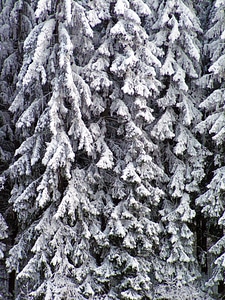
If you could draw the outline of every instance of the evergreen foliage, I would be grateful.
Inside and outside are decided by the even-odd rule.
[[[196,255],[194,251],[194,233],[191,228],[196,212],[192,207],[193,196],[200,191],[200,184],[205,175],[204,170],[204,159],[209,153],[199,141],[194,133],[193,129],[201,119],[201,113],[197,108],[199,100],[198,94],[194,91],[195,80],[201,74],[199,65],[201,57],[199,35],[203,33],[191,2],[177,1],[165,1],[158,5],[153,28],[155,32],[155,40],[158,47],[163,47],[162,64],[160,71],[160,80],[164,85],[160,96],[157,100],[158,108],[158,115],[157,120],[151,132],[152,137],[160,139],[160,153],[166,169],[169,181],[166,187],[163,207],[160,212],[164,229],[160,247],[160,256],[163,260],[163,264],[160,268],[158,276],[160,281],[167,283],[172,282],[176,290],[180,285],[185,286],[191,284],[193,290],[195,284],[199,284],[200,273]]]
[[[207,92],[203,100],[200,105],[205,114],[205,119],[196,126],[196,130],[203,136],[205,141],[213,154],[213,159],[209,170],[210,174],[210,179],[204,192],[195,201],[201,208],[202,213],[208,221],[208,232],[212,231],[212,236],[209,240],[209,252],[212,258],[213,269],[206,285],[212,289],[212,292],[216,292],[214,287],[219,286],[218,291],[224,294],[224,272],[225,268],[224,263],[225,254],[224,239],[224,193],[225,189],[224,184],[225,180],[224,149],[225,130],[224,123],[225,119],[224,110],[224,84],[223,80],[224,74],[224,60],[223,62],[225,47],[224,48],[225,29],[225,25],[223,21],[225,4],[224,1],[215,1],[211,14],[211,20],[206,35],[205,54],[209,59],[207,72],[201,79],[199,83],[201,87],[205,88]]]
[[[8,167],[13,158],[13,154],[15,150],[17,142],[13,131],[14,125],[11,119],[12,116],[8,110],[9,107],[12,102],[16,88],[17,78],[22,58],[22,43],[31,27],[32,19],[28,9],[27,2],[9,0],[11,1],[1,1],[0,6],[0,177],[0,233],[0,271],[1,275],[0,292],[2,295],[3,299],[7,299],[7,295],[10,290],[6,281],[8,277],[6,273],[3,257],[8,256],[8,251],[13,242],[16,230],[15,226],[15,215],[12,211],[12,207],[8,202],[11,186],[10,181],[6,182],[6,177],[4,173]],[[4,256],[3,249],[6,255]]]
[[[90,86],[94,101],[97,101],[102,107],[101,111],[96,111],[96,115],[100,113],[99,127],[104,128],[105,140],[104,151],[96,165],[100,170],[101,177],[105,178],[106,196],[104,215],[105,228],[103,232],[106,238],[106,243],[103,248],[99,267],[95,271],[97,281],[101,283],[107,296],[103,299],[153,299],[153,285],[156,279],[155,274],[158,262],[155,255],[158,251],[159,237],[161,229],[159,223],[159,205],[164,194],[161,187],[167,179],[162,166],[157,158],[158,148],[151,138],[149,128],[154,120],[153,111],[155,95],[159,94],[161,85],[156,76],[157,71],[161,64],[158,58],[161,52],[149,39],[146,31],[142,24],[148,20],[151,12],[143,1],[123,1],[119,0],[114,3],[110,1],[104,4],[104,13],[98,12],[102,17],[97,26],[101,29],[101,23],[106,23],[102,36],[98,37],[95,47],[96,53],[84,70],[84,75]],[[93,4],[93,8],[97,5],[97,1]],[[97,28],[93,27],[94,33]]]
[[[0,3],[0,60],[1,66],[0,85],[1,89],[0,108],[0,190],[5,196],[0,199],[3,208],[0,212],[0,260],[5,260],[9,272],[16,273],[16,285],[11,290],[16,300],[88,299],[103,300],[174,299],[217,299],[224,295],[224,192],[225,188],[224,143],[225,134],[224,103],[224,40],[225,36],[224,1],[144,0],[17,0],[7,0]],[[7,215],[11,206],[16,217],[13,222]],[[6,238],[13,229],[16,237],[11,238],[11,246]]]

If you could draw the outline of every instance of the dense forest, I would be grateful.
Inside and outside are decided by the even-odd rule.
[[[0,299],[5,300],[148,300],[200,300],[225,299],[225,78],[225,0],[0,0]]]

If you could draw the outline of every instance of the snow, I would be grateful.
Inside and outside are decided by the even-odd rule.
[[[199,284],[216,287],[223,276],[225,265],[223,235],[215,242],[207,237],[207,242],[212,244],[211,250],[214,267],[210,266],[211,279],[207,282],[200,272],[201,264],[196,254],[196,247],[204,247],[198,238],[195,221],[196,213],[203,223],[210,218],[210,227],[215,230],[219,225],[223,231],[225,217],[223,196],[225,188],[224,149],[225,128],[223,79],[224,75],[224,13],[222,0],[209,5],[211,19],[204,23],[208,33],[203,33],[199,19],[203,22],[204,4],[173,0],[163,1],[125,0],[61,1],[39,0],[37,5],[19,2],[7,1],[1,6],[10,5],[10,9],[3,9],[0,14],[0,23],[5,31],[0,30],[1,48],[0,58],[3,68],[0,78],[0,83],[3,93],[3,113],[11,105],[13,131],[4,119],[0,123],[1,156],[5,158],[4,140],[19,143],[4,175],[12,186],[10,202],[17,216],[19,231],[12,248],[6,256],[9,270],[16,270],[16,298],[26,297],[52,299],[140,299],[159,297],[204,299],[211,299],[208,295],[200,291]],[[24,34],[20,37],[15,30],[11,31],[11,19],[16,24],[19,15]],[[7,225],[0,213],[0,240],[7,238]],[[0,241],[0,259],[4,256],[5,244]],[[22,65],[14,64],[17,56],[21,56]],[[207,72],[203,64],[203,56],[209,66]],[[19,46],[24,40],[23,57]],[[202,73],[205,77],[198,80]]]
[[[35,10],[35,15],[38,19],[41,15],[42,13],[43,15],[43,12],[47,10],[50,11],[51,9],[51,1],[49,0],[40,0],[39,2],[38,0],[38,5],[36,11]]]

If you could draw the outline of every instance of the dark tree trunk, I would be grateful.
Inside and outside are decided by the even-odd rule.
[[[206,220],[200,212],[196,214],[196,227],[197,247],[197,256],[199,263],[201,267],[201,271],[205,273],[206,275],[208,272],[207,252],[207,229]]]

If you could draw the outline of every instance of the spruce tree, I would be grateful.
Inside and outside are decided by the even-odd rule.
[[[5,258],[8,254],[9,248],[13,245],[16,229],[16,224],[15,215],[12,210],[11,206],[8,202],[10,195],[10,184],[6,179],[5,172],[12,160],[16,142],[16,138],[13,131],[14,125],[11,119],[11,115],[8,110],[9,107],[13,99],[17,81],[17,77],[22,57],[22,46],[25,35],[28,33],[32,26],[32,19],[28,21],[29,11],[27,1],[22,1],[9,0],[7,1],[1,1],[0,6],[0,177],[0,217],[1,221],[0,230],[0,239],[5,241],[0,243],[0,253],[1,251],[0,266],[1,270],[0,289],[3,293],[3,299],[7,298],[8,291],[11,292],[10,288],[10,284],[7,283],[8,277],[5,267]],[[3,256],[3,250],[5,250],[5,256]]]
[[[93,29],[96,36],[95,53],[84,71],[93,95],[96,117],[100,114],[99,126],[104,129],[105,140],[107,149],[97,163],[101,175],[105,180],[104,192],[107,196],[103,215],[105,222],[103,230],[106,240],[100,256],[99,266],[95,272],[96,280],[102,284],[104,299],[154,299],[154,287],[157,280],[156,275],[159,264],[158,249],[161,229],[159,224],[160,218],[158,211],[163,195],[162,186],[167,180],[161,162],[158,158],[158,148],[150,136],[150,127],[154,120],[155,97],[160,92],[161,84],[157,78],[157,73],[161,65],[159,58],[162,52],[150,39],[144,24],[149,22],[151,11],[144,1],[135,1],[119,0],[117,1],[104,1],[104,4],[99,1],[93,1],[93,9],[96,9],[100,20],[96,20],[97,24]]]
[[[199,289],[200,273],[196,254],[195,243],[194,220],[196,212],[193,206],[193,201],[195,194],[200,192],[200,184],[205,175],[204,171],[205,157],[210,153],[198,140],[193,128],[201,121],[202,114],[198,109],[200,94],[196,91],[195,80],[200,76],[201,52],[200,34],[202,34],[202,30],[191,1],[173,1],[168,0],[154,4],[157,12],[154,16],[155,20],[153,27],[155,31],[155,44],[163,49],[162,64],[160,71],[160,81],[164,86],[157,101],[158,106],[156,122],[151,131],[152,138],[159,139],[160,153],[169,180],[167,187],[166,185],[164,202],[161,211],[164,234],[160,246],[160,256],[163,262],[158,273],[158,280],[163,283],[159,285],[158,294],[165,299],[180,299],[181,295],[186,299],[193,298],[199,299],[203,297]]]
[[[16,296],[20,299],[36,298],[53,299],[82,299],[92,294],[90,270],[96,262],[91,255],[90,236],[95,235],[98,225],[93,219],[98,213],[97,207],[99,200],[91,190],[95,188],[94,171],[91,167],[91,162],[95,159],[94,152],[94,136],[91,132],[90,115],[91,98],[89,88],[79,74],[82,64],[86,64],[92,54],[93,46],[91,40],[93,34],[86,17],[85,10],[78,2],[66,1],[38,1],[36,6],[34,2],[29,8],[36,23],[24,43],[24,51],[23,64],[18,77],[17,94],[9,110],[14,114],[16,133],[20,141],[20,147],[16,150],[14,163],[10,165],[9,173],[11,180],[14,184],[10,200],[17,214],[19,230],[15,245],[10,251],[10,256],[7,261],[8,268],[17,272]]]
[[[223,1],[217,0],[211,14],[213,18],[207,37],[205,59],[211,58],[210,72],[198,80],[204,70],[201,54],[203,32],[194,7],[199,9],[201,23],[207,28],[202,9],[206,4],[199,1],[168,0],[164,1],[142,0],[49,0],[21,1],[10,0],[1,2],[0,25],[1,49],[0,56],[1,68],[0,131],[1,179],[0,184],[7,190],[11,186],[11,197],[6,206],[12,205],[18,224],[18,232],[12,248],[6,255],[8,271],[16,274],[15,299],[112,299],[212,299],[200,289],[205,274],[200,274],[198,224],[198,215],[203,221],[210,220],[208,228],[220,229],[221,239],[208,239],[208,243],[213,243],[210,251],[215,259],[215,270],[206,286],[213,287],[219,285],[222,291],[224,250],[223,238],[224,151],[223,72],[224,40]],[[6,238],[7,225],[0,214],[0,241]],[[0,242],[0,260],[6,247]],[[212,154],[214,158],[213,165],[207,165]],[[13,124],[8,120],[13,115]],[[15,144],[17,149],[12,159]]]
[[[225,257],[224,248],[224,194],[225,188],[224,184],[225,180],[224,149],[225,129],[224,125],[225,121],[224,110],[224,85],[223,81],[224,75],[224,44],[225,34],[224,11],[225,4],[224,1],[217,1],[211,6],[210,17],[210,21],[205,37],[205,43],[204,47],[207,64],[206,74],[199,80],[200,87],[204,88],[206,92],[204,101],[199,105],[204,113],[204,120],[195,128],[202,136],[207,146],[213,154],[213,156],[207,170],[208,172],[208,180],[203,194],[197,198],[196,203],[201,207],[201,211],[207,221],[207,229],[208,239],[207,246],[209,250],[208,256],[209,266],[209,279],[206,285],[217,297],[222,297],[225,291],[224,284],[224,261]]]

